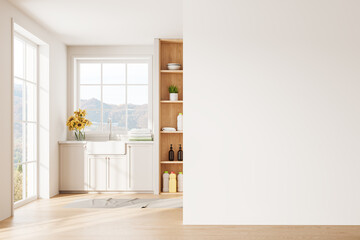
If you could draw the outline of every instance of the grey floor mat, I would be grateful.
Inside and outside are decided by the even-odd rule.
[[[182,199],[141,199],[137,198],[129,199],[117,199],[109,198],[107,199],[84,199],[75,201],[64,206],[66,208],[183,208],[183,203]]]

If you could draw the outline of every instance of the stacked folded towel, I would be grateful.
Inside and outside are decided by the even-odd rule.
[[[151,130],[149,129],[133,129],[128,132],[129,137],[129,141],[150,141],[154,140],[152,138]]]
[[[172,127],[164,127],[163,126],[162,131],[176,131],[176,129]]]

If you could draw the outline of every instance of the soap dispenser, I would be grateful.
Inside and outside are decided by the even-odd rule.
[[[169,161],[174,161],[174,153],[173,149],[172,144],[170,144],[169,159]]]
[[[179,145],[179,149],[177,155],[177,157],[178,161],[183,161],[183,153],[182,148],[180,143]]]

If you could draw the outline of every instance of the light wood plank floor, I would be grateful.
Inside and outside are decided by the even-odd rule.
[[[116,240],[140,239],[149,240],[154,239],[158,240],[179,239],[204,239],[208,240],[219,239],[273,240],[292,239],[303,240],[307,239],[326,240],[340,239],[345,240],[360,239],[360,226],[182,226],[182,209],[125,209],[121,208],[113,209],[76,209],[64,208],[63,206],[78,199],[101,198],[111,197],[116,198],[130,198],[134,197],[145,198],[156,198],[157,196],[146,194],[62,194],[49,200],[38,200],[16,210],[14,217],[0,222],[0,240],[10,239],[23,240],[92,240],[96,239],[107,240],[118,239]],[[166,195],[159,198],[167,198],[180,197]]]

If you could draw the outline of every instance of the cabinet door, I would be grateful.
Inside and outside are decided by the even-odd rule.
[[[99,156],[89,155],[88,161],[89,175],[89,189],[87,190],[99,191],[103,191],[107,190],[107,157],[103,156]]]
[[[82,191],[87,190],[87,170],[85,166],[87,159],[86,148],[86,144],[61,144],[60,147],[60,191]]]
[[[108,190],[119,191],[123,191],[127,190],[128,182],[128,172],[127,161],[126,156],[109,156],[108,159]]]
[[[153,190],[153,172],[152,153],[152,146],[144,145],[130,145],[128,147],[129,181],[129,190],[142,191],[149,191]]]

